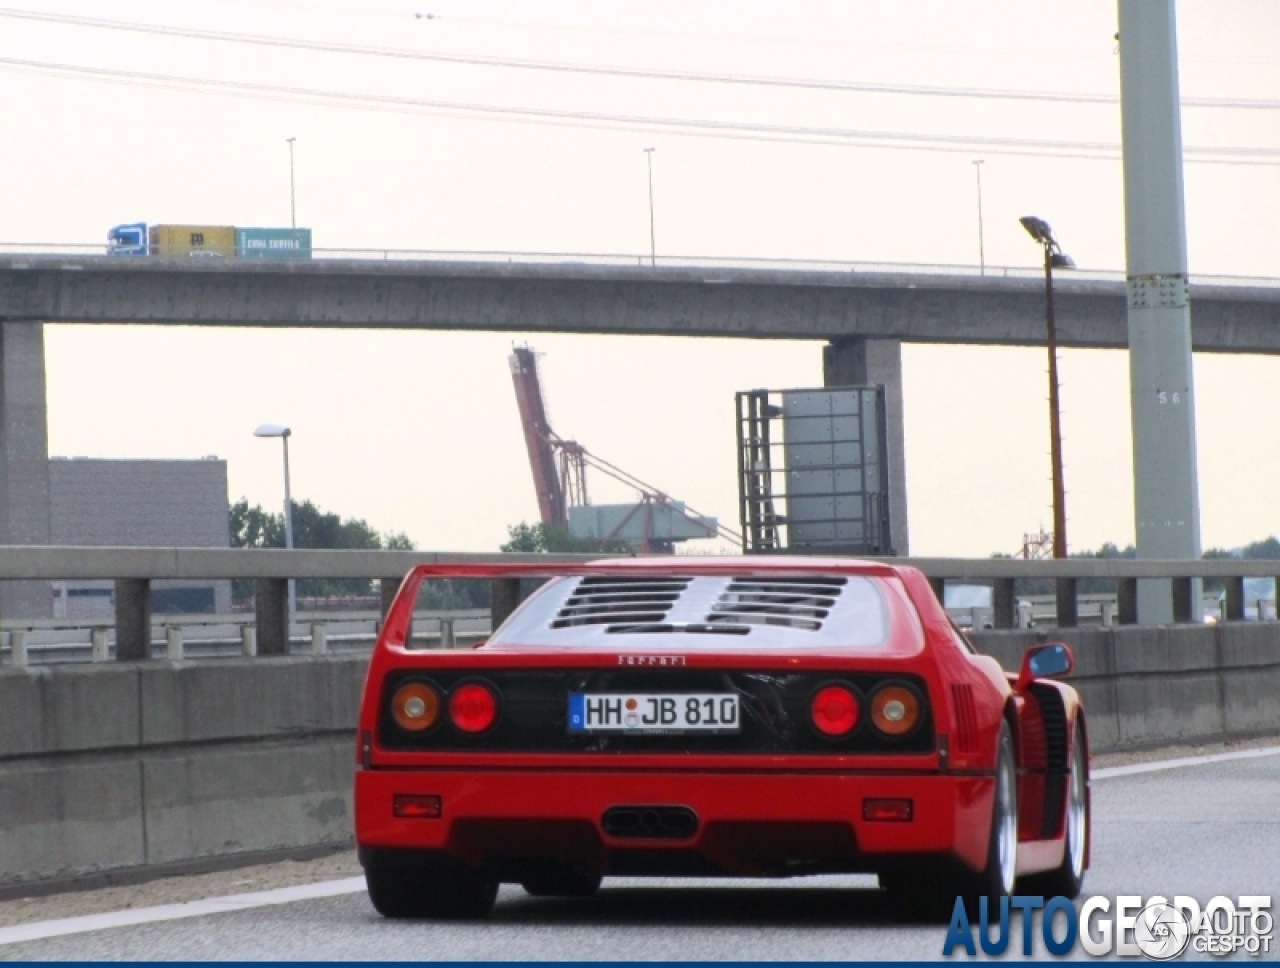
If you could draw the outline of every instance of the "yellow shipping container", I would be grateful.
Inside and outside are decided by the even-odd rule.
[[[229,257],[235,257],[235,228],[230,226],[172,225],[156,225],[149,228],[149,247],[151,255],[177,257],[208,255]]]

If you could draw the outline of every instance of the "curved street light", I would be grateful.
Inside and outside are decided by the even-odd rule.
[[[1048,355],[1051,453],[1053,500],[1053,558],[1067,558],[1067,550],[1064,479],[1060,422],[1059,383],[1057,361],[1057,347],[1052,274],[1054,268],[1075,269],[1075,262],[1062,251],[1046,221],[1034,216],[1026,216],[1018,220],[1035,241],[1043,247],[1046,295],[1046,320]]]

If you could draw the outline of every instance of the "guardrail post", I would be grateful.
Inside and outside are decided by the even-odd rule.
[[[27,633],[22,630],[15,630],[10,633],[11,662],[14,667],[23,668],[27,667],[29,662],[26,637]]]
[[[993,580],[993,626],[998,629],[1017,627],[1017,614],[1015,592],[1015,579],[1002,578]]]
[[[1077,578],[1072,577],[1060,577],[1055,580],[1057,626],[1061,628],[1077,627],[1078,622]]]
[[[1017,602],[1016,608],[1017,618],[1017,628],[1023,630],[1031,628],[1032,624],[1032,607],[1030,602]]]
[[[145,661],[150,658],[151,620],[150,597],[150,579],[122,578],[115,581],[116,660],[122,662]]]
[[[1110,602],[1102,602],[1100,605],[1100,612],[1101,624],[1105,627],[1109,627],[1113,625],[1115,621],[1115,604]]]
[[[1173,608],[1173,623],[1197,623],[1201,621],[1201,617],[1194,615],[1193,608],[1192,593],[1193,579],[1189,577],[1175,577],[1170,579],[1171,583]]]
[[[250,625],[246,624],[241,626],[240,632],[242,656],[252,657],[257,655],[257,640],[256,629]]]
[[[312,651],[317,654],[323,654],[327,652],[327,642],[326,629],[324,623],[314,622],[311,625],[311,639]]]
[[[452,618],[440,618],[440,627],[441,649],[453,649],[457,647],[457,643],[455,633],[455,620]]]
[[[1225,597],[1226,611],[1225,620],[1230,621],[1243,621],[1245,617],[1244,584],[1244,577],[1228,577],[1225,581]]]
[[[927,579],[939,603],[945,608],[945,587],[946,579],[937,577],[927,577]]]
[[[1120,625],[1136,625],[1138,621],[1137,612],[1137,578],[1119,578],[1117,582],[1117,592],[1118,620]]]
[[[491,580],[491,630],[496,631],[499,627],[516,608],[520,602],[520,580],[516,578],[497,578]]]
[[[181,628],[170,624],[166,629],[167,659],[172,662],[181,662],[184,657],[184,651],[183,632]]]
[[[402,578],[384,578],[380,580],[381,598],[381,606],[382,620],[384,621],[402,581]]]
[[[254,583],[255,612],[257,627],[257,647],[259,655],[288,655],[289,649],[288,580],[280,578],[257,578]]]
[[[96,663],[108,661],[109,657],[107,629],[103,628],[93,628],[90,635],[91,645],[91,660]]]

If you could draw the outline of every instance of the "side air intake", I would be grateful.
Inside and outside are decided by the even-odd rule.
[[[688,578],[590,576],[582,578],[551,624],[555,629],[586,625],[644,625],[662,623],[690,582]]]
[[[766,579],[748,578],[733,580],[716,601],[707,617],[709,623],[730,623],[740,625],[772,625],[812,631],[819,630],[848,580],[836,577],[771,577]]]

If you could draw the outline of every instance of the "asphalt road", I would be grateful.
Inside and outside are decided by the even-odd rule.
[[[945,926],[900,923],[872,879],[823,877],[780,882],[608,880],[597,897],[579,900],[533,899],[516,887],[504,887],[490,920],[479,923],[396,923],[377,916],[362,892],[161,922],[109,928],[0,946],[0,960],[62,959],[540,959],[935,959],[941,956]],[[1133,774],[1103,775],[1094,781],[1094,852],[1084,894],[1193,895],[1203,903],[1215,895],[1280,894],[1280,755],[1263,755]]]

